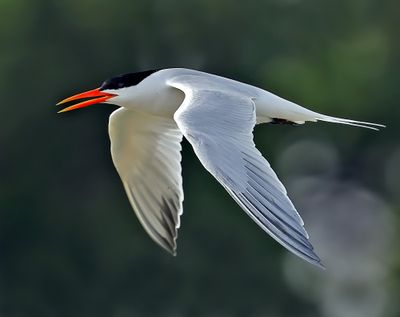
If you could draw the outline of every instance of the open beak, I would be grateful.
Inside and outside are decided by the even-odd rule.
[[[59,103],[56,104],[59,105],[72,101],[83,99],[91,98],[91,99],[80,102],[71,106],[65,108],[57,112],[59,113],[73,110],[104,102],[113,97],[117,95],[115,94],[106,93],[101,91],[100,92],[100,88],[97,88],[92,90],[74,95],[59,102]]]

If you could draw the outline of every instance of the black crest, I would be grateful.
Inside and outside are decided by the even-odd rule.
[[[101,85],[100,90],[114,89],[118,89],[126,87],[128,87],[136,85],[153,73],[158,71],[160,69],[153,69],[155,70],[151,70],[133,73],[123,74],[112,78],[107,80]]]

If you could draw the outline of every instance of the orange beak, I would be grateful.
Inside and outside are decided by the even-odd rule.
[[[117,95],[115,94],[106,93],[101,91],[100,92],[100,88],[97,88],[92,90],[74,95],[59,102],[57,105],[60,105],[68,102],[77,100],[82,99],[91,98],[93,99],[86,100],[65,108],[59,111],[58,112],[58,113],[65,112],[77,109],[104,102],[113,97]]]

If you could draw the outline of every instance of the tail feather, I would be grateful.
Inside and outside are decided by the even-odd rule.
[[[365,128],[374,130],[379,131],[379,128],[384,128],[387,126],[380,124],[374,123],[361,121],[339,118],[328,116],[321,116],[323,117],[318,117],[317,120],[326,122],[343,124],[348,125]]]
[[[382,124],[367,122],[335,117],[326,115],[313,111],[294,103],[284,99],[264,90],[264,94],[260,97],[256,99],[257,123],[270,122],[303,124],[307,122],[326,121],[324,122],[336,123],[359,127],[374,130],[378,130],[381,128],[385,128],[386,126]]]

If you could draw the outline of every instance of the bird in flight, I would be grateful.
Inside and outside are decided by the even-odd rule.
[[[262,89],[230,79],[199,71],[181,68],[171,68],[146,71],[121,75],[107,80],[98,88],[62,100],[58,105],[74,101],[81,101],[60,111],[64,112],[100,103],[112,104],[121,107],[111,114],[109,121],[112,160],[120,176],[130,202],[143,227],[155,242],[175,256],[177,245],[177,234],[182,213],[183,194],[181,170],[181,143],[183,136],[190,142],[196,155],[207,171],[211,173],[245,212],[266,232],[287,249],[310,263],[323,267],[311,244],[302,219],[288,196],[285,188],[267,161],[256,148],[253,139],[253,129],[256,124],[273,123],[303,124],[308,121],[325,121],[378,130],[383,125],[328,116],[307,109]]]

